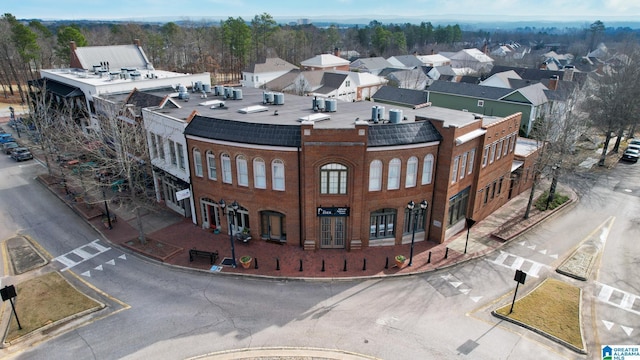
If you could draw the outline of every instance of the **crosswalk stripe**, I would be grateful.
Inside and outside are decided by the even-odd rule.
[[[79,247],[71,251],[57,257],[52,260],[62,263],[65,267],[60,271],[65,271],[77,265],[111,249],[110,247],[105,247],[98,243],[98,238],[92,242],[88,244]],[[88,247],[92,248],[98,251],[97,253],[91,253],[82,249]],[[77,261],[69,258],[68,256],[73,255],[81,258],[81,260]]]

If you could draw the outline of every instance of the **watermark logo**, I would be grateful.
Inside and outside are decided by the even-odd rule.
[[[601,360],[640,360],[640,346],[636,345],[603,345],[601,348]]]

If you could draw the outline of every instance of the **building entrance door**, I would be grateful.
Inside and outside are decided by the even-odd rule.
[[[345,248],[346,228],[346,217],[338,217],[326,216],[320,218],[320,248]]]

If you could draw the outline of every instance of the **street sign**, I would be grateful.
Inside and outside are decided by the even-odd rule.
[[[16,291],[14,285],[11,285],[7,286],[3,287],[5,288],[0,289],[0,293],[2,300],[3,301],[4,301],[8,300],[17,296]]]
[[[525,284],[526,275],[527,275],[526,273],[520,270],[516,270],[514,280],[521,284]]]

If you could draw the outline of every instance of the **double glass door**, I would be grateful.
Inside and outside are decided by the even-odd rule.
[[[346,217],[333,217],[329,216],[320,218],[320,248],[345,248],[346,228]]]

